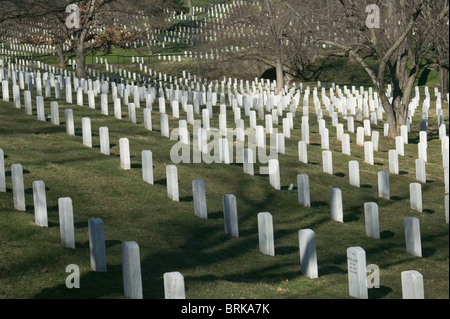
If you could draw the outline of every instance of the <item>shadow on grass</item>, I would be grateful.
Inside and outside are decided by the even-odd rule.
[[[368,289],[368,295],[369,299],[381,299],[386,297],[392,290],[390,287],[381,285],[377,288],[375,287]]]
[[[160,180],[154,181],[155,186],[156,185],[168,186],[167,185],[167,181],[165,178]]]
[[[275,247],[275,251],[276,255],[287,255],[291,254],[296,253],[299,251],[299,248],[295,246],[285,246],[281,247]]]
[[[380,238],[383,239],[393,238],[395,235],[395,233],[391,231],[384,231],[380,232]]]
[[[179,201],[182,202],[192,202],[193,200],[193,196],[187,196],[179,198]]]

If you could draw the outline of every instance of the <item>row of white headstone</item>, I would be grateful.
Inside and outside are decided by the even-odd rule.
[[[142,291],[140,273],[140,265],[139,248],[136,242],[123,242],[121,245],[123,274],[124,296],[131,299],[142,298]],[[107,272],[105,237],[104,232],[104,222],[99,218],[92,218],[88,220],[90,257],[91,269],[97,272]],[[61,244],[67,248],[75,249],[75,232],[72,199],[69,197],[58,198],[60,233]],[[41,227],[48,227],[47,210],[46,190],[44,181],[40,180],[32,182],[35,224]],[[21,164],[11,164],[12,189],[14,208],[19,211],[26,211],[25,195],[23,177],[23,170]],[[184,289],[184,280],[182,275],[177,272],[169,272],[164,274],[164,291],[166,299],[178,299],[185,298]],[[0,149],[0,191],[6,192],[6,186],[4,156],[3,149]]]

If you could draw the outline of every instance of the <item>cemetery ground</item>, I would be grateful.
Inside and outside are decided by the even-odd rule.
[[[376,264],[380,270],[380,287],[369,289],[369,299],[402,299],[401,271],[417,269],[424,277],[425,299],[449,298],[449,282],[448,225],[445,221],[444,206],[444,181],[441,150],[434,104],[429,108],[427,182],[422,184],[423,212],[412,210],[410,204],[409,184],[415,182],[415,163],[419,134],[420,112],[416,112],[404,156],[399,156],[399,175],[390,174],[390,200],[378,197],[377,176],[378,171],[389,171],[388,151],[395,148],[395,142],[380,134],[379,150],[374,152],[374,165],[364,164],[364,148],[354,144],[356,133],[349,133],[352,143],[351,156],[343,154],[330,117],[324,116],[330,135],[330,148],[333,152],[333,175],[323,173],[321,142],[314,110],[310,101],[310,140],[307,165],[298,160],[298,143],[301,139],[301,110],[297,110],[291,137],[286,139],[286,154],[279,154],[281,191],[270,186],[268,176],[259,174],[257,162],[254,176],[243,173],[242,164],[177,163],[179,182],[180,202],[172,201],[167,195],[165,166],[173,164],[168,153],[176,142],[160,136],[159,115],[153,104],[152,118],[153,132],[143,128],[142,108],[137,110],[137,124],[131,123],[123,106],[121,120],[114,118],[113,103],[109,98],[109,116],[101,115],[99,98],[95,109],[66,103],[64,97],[58,101],[61,125],[37,120],[35,106],[31,117],[9,102],[0,102],[0,148],[4,150],[7,191],[0,193],[0,298],[123,298],[122,266],[120,244],[125,241],[136,241],[140,248],[143,296],[150,299],[164,299],[163,273],[177,270],[184,276],[187,298],[196,299],[292,299],[349,299],[346,248],[357,246],[364,248],[368,264]],[[89,256],[88,221],[91,217],[104,220],[107,264],[107,273],[91,271]],[[313,280],[300,272],[298,230],[310,228],[316,233],[318,277]],[[58,200],[62,197],[70,197],[73,203],[76,249],[65,248],[60,243]],[[261,254],[258,247],[258,231],[257,216],[259,212],[271,212],[274,223],[275,257]],[[48,227],[38,227],[34,222],[32,182],[38,180],[45,181],[48,212]],[[422,258],[406,253],[404,222],[405,217],[419,217],[422,245]],[[24,170],[26,212],[14,210],[13,204],[10,166],[19,162]],[[226,194],[236,195],[239,229],[239,238],[225,234],[222,198]],[[364,206],[368,202],[375,202],[379,205],[380,239],[368,238],[365,233]],[[194,214],[192,183],[196,179],[203,179],[206,187],[208,218],[203,220]],[[340,223],[330,219],[329,188],[342,189],[344,222]],[[311,208],[298,203],[297,174],[308,174],[311,193]],[[141,150],[151,150],[153,154],[154,186],[142,181]],[[126,136],[130,141],[131,170],[120,169],[119,140]],[[68,289],[65,284],[68,274],[65,267],[70,264],[78,265],[81,273],[80,288]],[[81,117],[90,117],[92,125],[92,148],[82,145]],[[349,184],[348,163],[351,159],[359,161],[361,188]],[[98,128],[108,126],[111,156],[100,153]],[[68,108],[73,108],[76,136],[66,135],[63,111]],[[227,103],[227,127],[234,127],[231,107]],[[219,109],[216,105],[210,127],[218,127]],[[45,114],[50,114],[50,98],[45,98]],[[178,119],[170,117],[170,129],[178,127]],[[449,119],[448,105],[444,104],[444,118]],[[382,123],[371,128],[383,132]],[[355,127],[363,125],[355,120]]]

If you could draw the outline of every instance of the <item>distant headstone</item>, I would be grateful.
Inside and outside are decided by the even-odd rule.
[[[365,162],[371,165],[374,165],[373,147],[373,143],[368,141],[367,141],[365,142],[364,143],[364,152]]]
[[[396,148],[397,154],[401,156],[404,156],[404,141],[402,137],[403,136],[398,136],[395,138]]]
[[[104,227],[104,223],[102,219],[98,218],[92,218],[88,220],[89,241],[91,269],[98,272],[107,272],[106,253],[105,240]]]
[[[148,108],[144,108],[143,112],[144,122],[144,128],[148,130],[152,131],[152,124],[151,113],[151,109]]]
[[[5,168],[4,153],[3,149],[0,148],[0,192],[6,192],[6,177]]]
[[[106,155],[110,155],[110,151],[109,132],[108,127],[101,127],[99,128],[100,146],[100,151],[101,153]]]
[[[306,207],[310,207],[310,193],[309,180],[309,176],[306,174],[298,174],[297,177],[298,198],[299,203],[305,206]]]
[[[342,135],[342,153],[346,155],[351,155],[350,137],[350,135],[346,133]]]
[[[122,118],[121,109],[121,100],[119,98],[115,98],[114,101],[114,116],[116,119],[120,119]]]
[[[298,143],[299,161],[300,161],[306,164],[308,163],[307,150],[307,142],[303,141],[299,141]]]
[[[270,183],[275,189],[279,190],[281,189],[280,182],[280,176],[279,161],[276,159],[270,159],[268,164],[269,168],[269,181]]]
[[[14,208],[17,210],[21,211],[25,211],[26,210],[25,199],[24,184],[23,177],[23,172],[22,165],[20,164],[12,164],[11,167],[12,184]]]
[[[83,145],[92,148],[92,139],[91,126],[91,122],[89,117],[83,117],[82,120],[82,129]]]
[[[75,248],[74,222],[73,217],[73,211],[72,202],[71,198],[68,197],[58,198],[59,216],[60,230],[61,244],[68,248]]]
[[[398,175],[399,173],[398,154],[396,150],[389,150],[388,154],[389,160],[389,173]]]
[[[416,180],[420,182],[425,184],[426,182],[426,163],[424,159],[417,159],[415,160],[416,174]]]
[[[329,130],[326,128],[322,130],[321,137],[321,148],[324,150],[329,150]]]
[[[37,119],[41,121],[45,121],[46,120],[45,115],[44,104],[44,100],[42,96],[37,96],[36,99],[37,115]]]
[[[75,136],[74,120],[73,115],[73,110],[71,109],[66,109],[65,112],[66,131],[66,133],[69,135]]]
[[[166,168],[166,173],[167,189],[168,197],[174,201],[179,201],[178,175],[177,168],[175,165],[167,165]]]
[[[161,135],[166,137],[170,137],[169,126],[168,115],[165,113],[161,113],[160,116],[160,125]]]
[[[253,154],[253,150],[250,148],[245,148],[243,151],[243,169],[244,173],[251,175],[254,175]]]
[[[42,227],[48,227],[47,208],[46,196],[45,185],[44,181],[40,180],[32,182],[33,196],[34,209],[35,217],[35,224]]]
[[[207,209],[206,194],[204,181],[201,179],[197,179],[192,181],[193,197],[194,207],[194,211],[195,215],[201,218],[207,219]]]
[[[411,209],[416,210],[420,212],[422,212],[422,187],[420,183],[411,183],[409,184],[410,194],[410,205]]]
[[[322,151],[322,152],[323,172],[332,175],[333,173],[333,167],[332,156],[332,152],[328,150]]]
[[[390,190],[389,177],[389,173],[385,171],[381,171],[377,173],[378,177],[378,191],[379,197],[383,198],[390,199]]]
[[[343,222],[343,214],[342,197],[342,193],[340,189],[338,188],[331,188],[329,191],[330,214],[332,220],[340,222]]]
[[[375,202],[369,202],[364,204],[365,226],[366,232],[366,236],[377,239],[381,238],[380,237],[379,221],[378,206]]]
[[[357,133],[356,144],[360,146],[363,146],[364,144],[364,128],[362,127],[358,127],[357,129]]]
[[[61,124],[60,123],[59,116],[59,109],[58,102],[54,101],[53,100],[50,104],[51,112],[51,120],[52,124],[57,125]]]
[[[142,172],[143,180],[148,183],[153,185],[154,183],[153,170],[153,161],[152,152],[149,150],[144,150],[141,152],[142,166]]]
[[[130,170],[131,168],[130,153],[129,142],[128,138],[121,138],[119,139],[120,157],[120,165],[122,169],[126,170]]]
[[[107,94],[101,94],[101,114],[104,115],[108,115],[108,98]]]
[[[31,92],[29,91],[25,91],[24,94],[25,113],[25,114],[30,115],[32,115],[32,107]]]
[[[445,195],[445,219],[447,224],[449,224],[449,195],[447,195],[449,194]]]
[[[360,179],[359,166],[359,162],[355,160],[351,160],[350,162],[349,160],[349,181],[350,185],[358,187],[360,187]]]
[[[223,195],[223,205],[224,217],[225,233],[230,235],[234,237],[239,237],[238,223],[237,210],[236,202],[236,198],[234,195],[230,194],[225,194],[227,195]]]

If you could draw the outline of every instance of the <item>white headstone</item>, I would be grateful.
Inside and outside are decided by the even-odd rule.
[[[109,132],[108,127],[101,127],[99,128],[100,146],[100,151],[101,153],[106,155],[110,155],[110,151]]]
[[[45,182],[41,181],[35,181],[32,183],[33,195],[34,210],[35,216],[35,224],[42,227],[48,227],[47,208],[46,196],[45,187]]]
[[[351,155],[350,135],[346,133],[342,135],[342,153],[346,155]]]
[[[396,150],[389,150],[388,154],[389,160],[389,173],[398,175],[399,173],[398,154]]]
[[[236,201],[236,197],[231,194],[223,195],[223,203],[224,219],[225,233],[230,235],[234,237],[239,237],[238,221]]]
[[[424,159],[417,159],[415,160],[416,176],[416,180],[422,183],[426,183],[426,163]]]
[[[197,179],[192,181],[193,197],[194,207],[194,211],[195,215],[201,218],[207,219],[207,209],[206,194],[204,181],[201,179]]]
[[[243,151],[243,169],[244,173],[251,175],[254,175],[253,156],[253,150],[250,148],[245,148]]]
[[[280,178],[280,174],[279,161],[276,159],[270,159],[268,164],[269,168],[269,181],[270,183],[275,189],[279,190],[281,189]]]
[[[72,202],[71,198],[68,197],[58,198],[59,216],[60,230],[61,244],[68,248],[75,248],[75,239],[74,228],[73,211]]]
[[[351,160],[350,162],[349,160],[349,181],[350,185],[358,187],[360,187],[360,179],[359,166],[359,162],[355,160]]]
[[[163,274],[164,287],[165,299],[186,299],[185,292],[185,288],[184,279],[183,275],[179,272],[168,272]]]
[[[404,156],[404,141],[402,137],[403,136],[398,136],[395,138],[396,148],[397,154],[401,156]]]
[[[23,177],[23,172],[22,165],[20,164],[12,164],[11,167],[12,184],[13,196],[14,208],[17,210],[21,211],[25,211],[26,210],[25,199],[24,184]]]
[[[154,183],[153,170],[153,161],[152,152],[149,150],[144,150],[141,152],[142,164],[142,172],[143,180],[148,183],[153,185]]]
[[[340,189],[338,188],[331,188],[329,191],[330,214],[332,220],[337,221],[342,223],[343,221],[343,212],[342,197],[342,193]]]
[[[52,124],[57,125],[61,124],[60,123],[59,118],[59,111],[58,102],[54,101],[53,100],[50,104],[51,114],[51,120]]]
[[[92,139],[91,126],[91,122],[89,117],[83,117],[82,120],[82,129],[83,145],[87,146],[92,148]]]
[[[274,240],[273,227],[273,222],[272,215],[267,212],[261,212],[263,213],[258,213],[257,217],[258,223],[258,228],[259,248],[260,252],[266,255],[275,256]]]
[[[128,138],[121,138],[119,139],[120,157],[120,165],[122,169],[126,170],[130,170],[131,168],[130,153],[129,142]]]
[[[97,272],[107,272],[106,253],[105,240],[104,227],[104,223],[102,219],[98,218],[92,218],[88,220],[89,241],[90,255],[91,269]]]
[[[299,243],[300,258],[301,268],[301,272],[306,276],[310,278],[318,278],[318,274],[317,257],[316,248],[315,233],[310,229],[303,229],[298,231]]]
[[[306,164],[308,163],[307,150],[307,142],[303,141],[299,141],[298,144],[299,161],[300,161]]]
[[[414,217],[408,217],[404,219],[405,234],[406,248],[407,253],[411,254],[415,256],[422,257],[421,239],[420,230],[420,222],[418,218]]]
[[[390,190],[389,177],[389,173],[385,171],[381,171],[377,173],[378,177],[378,191],[379,197],[383,198],[390,199]]]
[[[299,203],[305,206],[306,207],[311,207],[310,200],[309,175],[305,174],[298,174],[297,177],[298,198]]]
[[[417,271],[413,270],[408,270],[410,271],[405,271],[401,272],[402,294],[402,299],[424,299],[424,287],[423,278],[422,274]]]
[[[166,137],[170,137],[169,126],[168,115],[165,113],[161,113],[160,116],[160,125],[161,135]]]
[[[124,295],[125,299],[143,299],[140,258],[139,245],[134,241],[128,241],[126,242],[122,242],[121,246],[122,266],[123,281],[124,291]]]
[[[365,142],[364,143],[364,152],[365,162],[371,165],[374,165],[373,147],[373,143],[368,141],[367,141]]]
[[[328,150],[325,151],[322,151],[322,152],[323,172],[329,174],[333,175],[333,167],[332,156],[332,152]]]
[[[177,168],[175,165],[167,165],[166,168],[166,173],[167,189],[168,197],[174,201],[179,201],[178,175]]]
[[[410,205],[411,209],[416,210],[420,212],[422,212],[422,187],[420,183],[411,183],[409,184],[410,194]]]
[[[378,207],[377,203],[373,202],[369,202],[364,204],[365,225],[366,231],[366,236],[377,239],[381,238],[380,237],[379,220]]]
[[[5,168],[4,153],[3,149],[0,148],[0,192],[6,192],[6,177]]]
[[[368,299],[368,290],[366,268],[366,255],[364,249],[360,247],[351,247],[347,249],[348,282],[349,284],[349,295],[355,298],[362,299]]]

